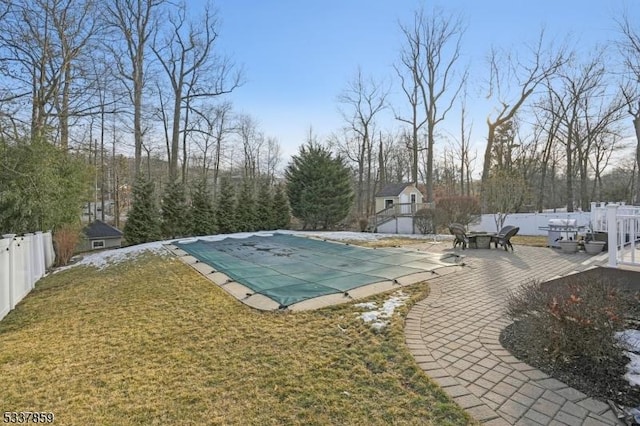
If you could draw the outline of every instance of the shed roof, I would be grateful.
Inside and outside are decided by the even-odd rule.
[[[394,196],[398,196],[406,187],[414,185],[411,183],[392,183],[390,184],[386,184],[376,195],[376,197]]]
[[[111,238],[122,237],[123,233],[118,229],[99,220],[95,220],[95,221],[85,227],[83,231],[85,235],[88,239],[101,238]]]

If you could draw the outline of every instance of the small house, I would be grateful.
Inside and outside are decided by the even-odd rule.
[[[393,183],[385,185],[376,195],[375,202],[376,209],[375,222],[371,224],[371,228],[377,232],[382,233],[409,234],[414,234],[419,232],[415,222],[415,216],[417,212],[424,208],[432,207],[423,202],[423,195],[414,183]]]
[[[384,186],[376,195],[376,212],[379,212],[388,208],[394,205],[400,205],[419,204],[423,203],[423,196],[414,183],[392,183]]]
[[[110,248],[117,248],[121,247],[123,234],[120,230],[110,225],[99,220],[95,220],[95,221],[86,226],[83,231],[84,237],[79,244],[78,251],[82,252],[85,251],[98,250]]]

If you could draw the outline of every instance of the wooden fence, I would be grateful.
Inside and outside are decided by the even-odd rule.
[[[36,282],[45,274],[46,270],[53,266],[55,257],[51,232],[36,232],[35,234],[29,233],[19,237],[14,234],[4,234],[0,240],[0,320],[6,316],[35,286]]]

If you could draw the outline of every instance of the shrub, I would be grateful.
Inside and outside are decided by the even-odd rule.
[[[56,266],[63,266],[67,265],[71,258],[79,241],[80,235],[79,227],[71,224],[64,224],[54,232],[53,239],[56,256]]]
[[[369,222],[367,218],[363,217],[362,217],[358,219],[358,223],[360,232],[364,232],[366,231],[368,226],[369,226]]]
[[[424,208],[417,211],[414,218],[416,225],[420,233],[424,235],[432,233],[436,233],[437,228],[439,224],[437,220],[437,213],[435,209],[428,208]]]
[[[534,281],[525,284],[509,295],[507,303],[507,316],[515,321],[519,321],[531,342],[531,354],[538,358],[547,358],[569,362],[573,359],[585,359],[597,363],[619,357],[620,350],[615,345],[614,332],[624,329],[624,316],[631,308],[632,298],[620,291],[607,280],[593,277],[580,279],[568,279],[567,284],[550,286]]]
[[[443,224],[454,223],[452,222],[463,224],[466,228],[471,223],[473,223],[479,220],[481,213],[481,208],[478,198],[467,196],[453,196],[449,197],[444,197],[436,200],[436,205]]]

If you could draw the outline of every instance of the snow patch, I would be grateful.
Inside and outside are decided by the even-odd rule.
[[[53,272],[56,273],[73,267],[82,265],[87,266],[92,266],[101,270],[110,265],[116,264],[124,261],[133,259],[145,252],[151,252],[159,254],[165,250],[163,245],[171,241],[163,241],[161,242],[154,242],[142,244],[116,249],[102,251],[97,253],[93,253],[85,256],[79,261],[71,265],[59,268]]]
[[[631,360],[626,366],[627,372],[624,377],[630,384],[632,386],[640,386],[640,330],[629,329],[621,332],[617,332],[614,336],[619,343],[625,350],[624,354]]]
[[[371,323],[371,326],[374,330],[379,331],[386,327],[396,308],[403,305],[409,296],[401,291],[397,291],[388,299],[384,302],[381,309],[377,309],[377,305],[375,302],[359,303],[353,306],[361,308],[370,309],[369,311],[359,314],[364,323]]]
[[[640,330],[628,329],[621,332],[618,332],[614,334],[615,337],[622,346],[626,349],[633,352],[640,352]]]
[[[365,303],[360,303],[354,304],[354,307],[372,310],[375,310],[377,307],[377,303],[375,302],[367,302]]]
[[[386,238],[393,237],[403,237],[417,239],[446,239],[447,236],[440,235],[436,236],[428,236],[408,234],[404,235],[356,232],[347,232],[345,231],[337,232],[296,231],[285,230],[272,231],[248,232],[229,234],[223,234],[193,237],[153,242],[126,247],[118,249],[107,250],[86,255],[79,261],[73,264],[58,269],[54,272],[58,272],[79,265],[92,266],[103,270],[106,266],[115,264],[132,259],[145,252],[152,252],[158,254],[163,252],[165,244],[170,244],[174,242],[185,243],[193,243],[198,240],[207,241],[220,241],[228,238],[241,239],[253,236],[258,236],[265,237],[272,236],[276,233],[321,238],[341,241],[342,240],[375,241]]]
[[[640,355],[636,354],[632,352],[625,352],[625,355],[629,357],[630,361],[626,366],[627,372],[623,377],[629,382],[631,386],[640,386]]]

